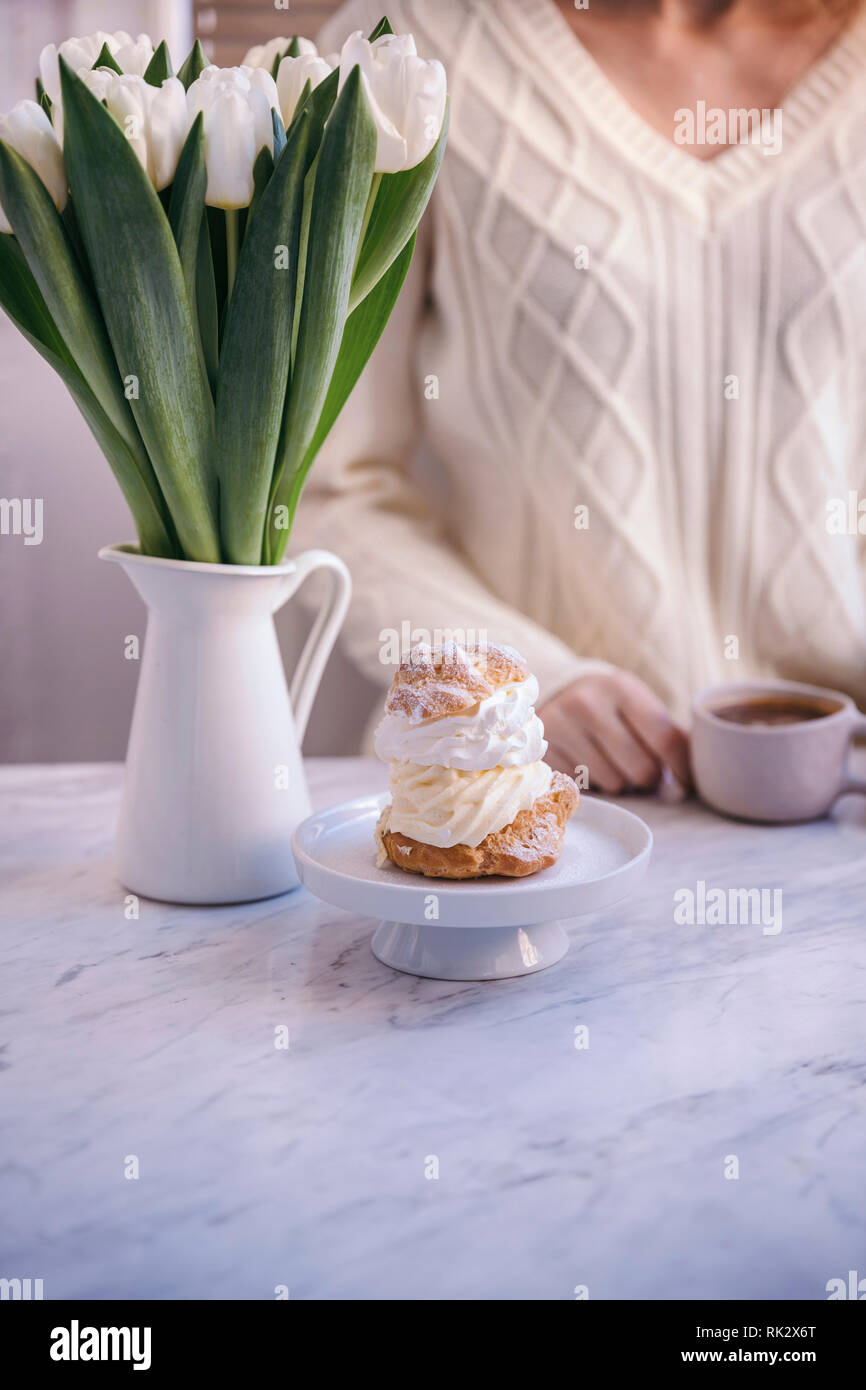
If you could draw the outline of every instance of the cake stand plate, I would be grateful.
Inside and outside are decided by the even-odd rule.
[[[373,937],[372,951],[381,962],[401,972],[447,980],[490,980],[528,974],[552,965],[565,955],[569,943],[560,921],[608,907],[630,895],[644,876],[652,851],[652,832],[639,817],[613,803],[584,796],[567,827],[562,855],[554,867],[523,879],[496,877],[462,881],[427,878],[407,873],[391,865],[377,868],[373,829],[387,797],[383,795],[354,799],[307,818],[293,836],[293,851],[300,880],[315,896],[336,907],[382,919]]]

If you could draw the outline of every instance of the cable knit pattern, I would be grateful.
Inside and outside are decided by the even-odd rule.
[[[866,698],[866,618],[861,537],[827,532],[826,502],[864,489],[866,310],[866,19],[861,18],[795,88],[783,107],[782,152],[767,157],[758,145],[739,145],[704,163],[664,138],[630,108],[574,36],[552,0],[395,0],[388,10],[395,29],[414,32],[421,52],[446,63],[453,98],[449,149],[406,291],[380,347],[316,465],[300,509],[296,545],[326,544],[348,560],[357,590],[345,637],[357,663],[384,686],[393,672],[379,661],[381,631],[399,626],[480,628],[524,652],[546,698],[598,660],[635,670],[684,718],[693,689],[710,682],[773,673],[838,686]],[[354,0],[328,26],[322,42],[330,50],[352,29],[373,27],[380,5]],[[429,378],[438,377],[439,399],[424,396]],[[588,528],[574,526],[578,507],[588,508]]]

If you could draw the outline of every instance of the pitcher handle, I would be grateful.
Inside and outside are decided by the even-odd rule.
[[[298,745],[302,744],[312,705],[326,665],[347,612],[352,590],[351,578],[345,563],[335,555],[325,550],[315,549],[303,553],[296,558],[292,587],[293,592],[318,568],[329,571],[330,592],[327,600],[316,616],[297,663],[290,684],[290,698],[293,711]]]
[[[866,780],[855,776],[846,769],[846,775],[837,796],[853,794],[866,794]],[[857,711],[852,718],[849,734],[849,761],[848,765],[850,768],[850,757],[851,745],[856,737],[866,737],[866,718]]]

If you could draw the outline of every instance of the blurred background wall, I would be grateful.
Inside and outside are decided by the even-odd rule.
[[[264,42],[278,34],[298,33],[314,39],[325,18],[339,7],[339,0],[283,0],[280,8],[270,0],[216,0],[215,4],[197,0],[192,6],[195,31],[213,62],[224,66],[238,63],[251,44]]]
[[[95,558],[101,545],[133,539],[131,522],[113,476],[61,382],[0,311],[0,497],[44,499],[44,537],[41,545],[24,546],[22,536],[0,535],[0,761],[116,760],[124,756],[139,663],[123,659],[124,637],[144,634],[146,612],[123,575]],[[332,0],[309,0],[286,9],[256,0],[194,5],[186,0],[0,0],[4,40],[0,48],[0,111],[33,94],[38,55],[44,44],[103,28],[166,37],[176,62],[181,62],[196,33],[215,62],[238,63],[250,44],[293,31],[313,37],[336,3]],[[337,651],[329,663],[304,746],[307,753],[355,753],[375,694]],[[306,627],[295,603],[277,619],[284,659],[290,672]]]

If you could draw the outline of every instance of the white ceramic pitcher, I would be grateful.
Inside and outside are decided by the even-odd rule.
[[[325,550],[310,550],[277,567],[239,566],[186,562],[143,556],[128,548],[112,546],[99,551],[100,558],[122,565],[147,606],[149,614],[129,743],[117,841],[117,869],[123,885],[136,894],[179,903],[216,904],[253,900],[285,892],[299,884],[290,845],[292,831],[311,809],[299,750],[317,687],[348,606],[352,582],[344,563]],[[329,599],[318,614],[293,675],[289,693],[273,620],[274,615],[315,569],[325,569],[331,578]]]

